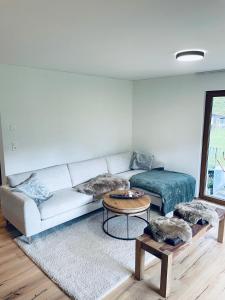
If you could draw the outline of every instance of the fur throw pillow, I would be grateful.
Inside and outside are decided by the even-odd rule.
[[[197,224],[200,220],[206,221],[211,225],[215,225],[219,222],[219,218],[217,213],[213,207],[201,201],[192,201],[194,202],[186,203],[181,203],[175,206],[174,216],[175,215],[193,224]]]
[[[159,217],[155,219],[154,219],[150,222],[149,226],[151,233],[153,239],[159,242],[162,242],[168,239],[174,239],[178,238],[185,242],[189,242],[191,240],[192,236],[192,230],[189,224],[183,220],[181,219],[175,218]]]
[[[154,155],[150,155],[142,153],[137,152],[133,152],[131,159],[130,165],[130,169],[134,170],[139,169],[148,170],[148,171],[152,169],[153,159],[154,161]]]
[[[128,189],[129,187],[129,181],[125,179],[121,178],[108,174],[103,174],[91,179],[87,182],[86,182],[74,187],[75,190],[82,193],[89,194],[87,195],[99,196],[111,191],[119,189]]]

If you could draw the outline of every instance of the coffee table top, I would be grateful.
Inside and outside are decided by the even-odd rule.
[[[103,197],[103,205],[109,210],[118,213],[123,214],[129,214],[138,213],[144,211],[148,209],[151,203],[151,199],[150,196],[146,195],[140,197],[135,199],[121,199],[111,198],[110,195],[112,193],[123,193],[128,191],[118,190],[117,190],[106,194]]]

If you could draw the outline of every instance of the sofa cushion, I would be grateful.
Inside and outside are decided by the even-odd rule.
[[[21,184],[25,181],[32,175],[32,171],[28,172],[27,172],[11,175],[7,176],[7,181],[9,186],[13,188],[16,187],[16,186]]]
[[[64,189],[56,191],[52,197],[46,201],[40,204],[39,208],[42,221],[43,220],[44,220],[74,209],[80,207],[93,201],[93,197],[92,196],[80,193],[71,188],[66,188],[68,189]]]
[[[64,165],[60,165],[41,169],[29,172],[22,173],[8,176],[8,182],[11,187],[14,187],[29,178],[32,173],[36,173],[39,179],[51,192],[54,191],[61,189],[72,187],[71,179],[67,165],[66,164]]]
[[[146,170],[129,170],[131,171],[123,172],[115,175],[117,176],[124,179],[128,180],[134,175],[144,172],[146,172]]]
[[[87,160],[85,161],[73,163],[68,164],[68,166],[73,186],[79,185],[81,183],[85,182],[98,175],[103,174],[108,172],[106,160],[105,158],[99,158],[97,159]]]
[[[108,168],[109,173],[114,174],[120,173],[123,172],[130,170],[130,164],[132,153],[133,152],[123,152],[125,153],[121,153],[114,155],[108,156],[106,157]]]

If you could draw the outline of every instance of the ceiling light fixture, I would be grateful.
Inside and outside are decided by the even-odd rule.
[[[185,62],[189,62],[203,60],[203,59],[205,55],[205,51],[201,50],[183,50],[185,51],[180,51],[176,53],[175,54],[177,60],[180,61]]]

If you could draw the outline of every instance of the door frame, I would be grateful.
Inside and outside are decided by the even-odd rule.
[[[202,199],[222,205],[225,205],[225,201],[219,199],[214,197],[211,197],[207,195],[205,195],[205,191],[207,172],[208,151],[209,145],[209,139],[211,123],[212,108],[213,100],[214,97],[225,97],[225,90],[215,90],[211,91],[206,91],[205,105],[204,124],[203,130],[202,145],[201,167],[200,176],[200,182],[199,197]]]

